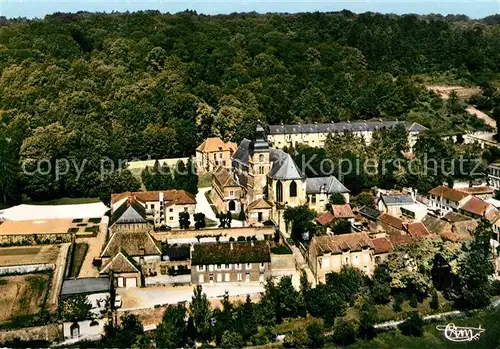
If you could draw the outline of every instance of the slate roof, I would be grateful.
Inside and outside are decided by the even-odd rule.
[[[255,200],[247,206],[249,211],[256,209],[268,209],[272,208],[271,204],[269,202],[262,198],[258,198],[260,199]]]
[[[296,180],[305,178],[304,174],[300,171],[298,167],[295,163],[290,155],[280,150],[270,149],[270,158],[272,165],[268,176],[276,180]]]
[[[374,208],[367,206],[363,206],[358,210],[359,214],[360,214],[365,217],[373,220],[377,220],[380,217],[381,213],[381,212]]]
[[[121,251],[113,257],[101,270],[100,273],[103,274],[110,272],[108,271],[112,271],[115,273],[131,273],[140,272],[139,268],[136,265],[135,261],[123,251]]]
[[[215,171],[214,173],[216,173],[216,177],[220,184],[224,187],[239,187],[239,185],[228,170],[227,169],[222,167],[218,167]]]
[[[314,236],[311,242],[311,248],[315,248],[318,256],[328,253],[337,254],[347,251],[358,251],[369,248],[374,249],[373,243],[366,233],[347,233],[349,234],[330,235]]]
[[[385,204],[387,206],[395,206],[410,205],[415,203],[413,199],[410,195],[387,195],[383,194],[381,195],[381,199]]]
[[[99,277],[97,278],[81,278],[66,280],[63,281],[60,296],[66,296],[82,294],[102,293],[106,292],[110,292],[111,288],[111,281],[109,277]]]
[[[194,245],[194,250],[192,254],[192,265],[228,264],[239,263],[256,263],[271,262],[271,255],[269,245],[264,241],[256,241],[252,243],[248,242],[220,243],[210,244],[198,244]]]
[[[119,223],[147,223],[146,212],[145,207],[140,204],[137,200],[132,197],[128,200],[124,201],[111,215],[109,223],[109,226],[111,226],[118,222]]]
[[[112,234],[102,253],[102,257],[112,257],[122,251],[131,256],[161,255],[161,243],[153,238],[147,231],[140,231],[138,232],[116,232]]]
[[[333,176],[324,177],[306,178],[306,194],[314,194],[325,193],[329,194],[338,193],[349,193],[349,191],[336,177],[332,175]]]
[[[429,194],[444,198],[450,200],[454,202],[458,202],[469,195],[469,194],[443,185],[438,187],[437,187],[429,191]]]
[[[236,151],[233,155],[232,160],[246,167],[248,167],[249,155],[250,155],[251,147],[251,141],[247,139],[243,139],[240,143]]]
[[[428,129],[427,128],[417,123],[398,121],[384,121],[380,122],[368,121],[364,121],[360,122],[344,122],[325,124],[315,124],[281,125],[269,125],[269,135],[280,134],[289,134],[312,133],[328,133],[350,131],[354,132],[373,131],[385,128],[393,128],[397,123],[402,123],[408,132],[422,132]]]
[[[388,253],[393,251],[393,246],[391,242],[388,238],[384,237],[382,238],[378,238],[372,239],[372,243],[374,246],[374,252],[375,254]]]

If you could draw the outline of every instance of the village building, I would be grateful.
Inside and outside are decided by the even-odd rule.
[[[491,187],[496,190],[500,190],[500,163],[493,163],[488,166],[488,182]]]
[[[490,197],[491,199],[494,194],[494,190],[495,191],[492,187],[488,186],[471,186],[473,187],[469,187],[455,188],[458,190],[474,196],[483,200],[489,199]]]
[[[271,267],[271,256],[269,244],[265,241],[253,241],[249,242],[215,243],[194,245],[191,257],[191,282],[193,285],[200,284],[227,283],[263,283],[272,276]]]
[[[413,219],[420,220],[427,214],[427,208],[426,206],[415,201],[414,196],[407,194],[381,194],[378,203],[378,208],[380,212],[386,213],[393,216],[400,217],[405,217]]]
[[[389,255],[392,251],[393,253],[394,248],[390,240],[386,237],[381,237],[377,238],[373,238],[371,241],[374,247],[374,262],[376,265],[381,264],[388,260]]]
[[[161,261],[162,255],[161,242],[157,240],[147,231],[132,231],[134,232],[119,231],[111,235],[101,254],[102,262],[101,275],[112,274],[116,282],[116,287],[125,287],[129,288],[142,286],[142,265],[148,265],[154,266],[157,262]]]
[[[196,150],[196,165],[198,173],[213,172],[218,167],[227,168],[231,168],[231,158],[237,147],[235,143],[230,142],[226,143],[217,137],[212,138],[207,138]]]
[[[247,221],[250,225],[261,224],[268,221],[272,219],[272,211],[273,207],[265,198],[261,198],[254,201],[248,205],[246,215]]]
[[[367,275],[372,275],[374,268],[373,255],[374,257],[374,246],[372,241],[366,233],[348,233],[350,234],[330,235],[314,236],[309,245],[307,260],[310,268],[314,275],[316,283],[325,283],[327,274],[331,272],[339,272],[346,265],[360,269]]]
[[[324,147],[328,135],[331,134],[345,132],[352,132],[356,135],[362,137],[367,144],[371,143],[373,132],[385,128],[391,128],[399,123],[404,125],[408,134],[408,140],[411,149],[414,146],[420,133],[428,129],[417,123],[398,121],[381,121],[377,122],[366,121],[358,122],[344,122],[325,124],[320,124],[274,125],[269,125],[269,141],[273,148],[279,149],[295,147],[299,144],[303,144],[312,147]]]
[[[443,214],[450,211],[458,211],[459,207],[463,205],[467,201],[468,201],[471,195],[465,192],[446,186],[442,185],[433,189],[429,193],[429,206],[435,209],[439,209]]]
[[[144,220],[148,220],[148,216],[150,216],[155,227],[168,226],[172,228],[179,228],[179,212],[188,212],[192,217],[195,213],[196,199],[194,195],[183,190],[165,190],[163,191],[154,191],[126,192],[118,194],[112,194],[111,199],[111,216],[118,220],[115,212],[126,213],[122,223],[126,225],[126,220],[130,218],[129,214],[134,216],[131,228],[142,230],[145,224]],[[136,215],[138,214],[143,218],[142,220]],[[143,206],[144,210],[140,209],[139,206]],[[133,210],[128,209],[131,205]],[[135,220],[139,220],[136,224]]]
[[[475,219],[484,219],[491,222],[496,218],[498,211],[494,206],[476,197],[470,197],[464,204],[460,206],[458,212],[464,215],[471,217]]]
[[[126,200],[122,200],[119,205],[115,205],[110,217],[109,226],[110,233],[121,231],[147,231],[153,229],[153,219],[152,214],[148,214],[145,207],[133,196],[129,196]]]
[[[216,208],[220,212],[237,212],[241,211],[242,201],[244,197],[244,193],[243,189],[236,181],[228,170],[219,166],[213,173],[212,188],[210,193],[210,197]]]

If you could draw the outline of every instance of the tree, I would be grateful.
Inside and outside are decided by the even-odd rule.
[[[390,299],[391,289],[390,285],[392,280],[388,269],[387,264],[383,263],[376,266],[372,280],[371,293],[373,299],[376,304],[385,304],[389,303]]]
[[[186,346],[188,336],[187,329],[187,324],[185,320],[187,311],[184,304],[178,304],[176,305],[168,305],[163,316],[162,322],[160,324],[157,328],[155,337],[156,341],[156,346],[162,348],[177,348]]]
[[[317,321],[313,321],[315,322],[311,322],[306,328],[306,331],[309,342],[308,345],[309,348],[322,348],[324,345],[324,341],[323,332],[324,328],[321,322]]]
[[[288,230],[288,226],[291,225],[291,236],[293,240],[299,241],[303,241],[307,234],[311,238],[315,231],[313,221],[316,217],[316,212],[310,209],[306,206],[296,206],[294,207],[287,207],[284,212],[283,216]]]
[[[439,297],[436,289],[434,288],[433,287],[432,294],[432,298],[430,304],[431,309],[436,310],[440,309],[439,308]]]
[[[374,338],[376,334],[374,326],[378,322],[377,312],[374,305],[372,301],[369,297],[364,297],[361,307],[359,311],[359,320],[360,322],[358,332],[360,338],[365,339],[370,339]]]
[[[491,284],[490,278],[494,271],[491,255],[490,239],[492,235],[491,225],[485,222],[481,222],[474,232],[474,237],[468,246],[465,246],[466,256],[460,261],[459,266],[458,281],[453,290],[453,294],[455,305],[460,309],[473,309],[487,306],[490,302],[489,292]]]
[[[194,215],[195,225],[195,229],[198,230],[205,227],[206,226],[205,215],[206,214],[199,212],[201,213],[195,213]]]
[[[247,295],[245,302],[243,305],[242,310],[240,314],[240,319],[241,317],[240,323],[243,324],[242,333],[243,339],[248,339],[257,332],[258,325],[256,319],[254,312],[254,305],[251,300],[249,295]]]
[[[121,324],[115,327],[112,323],[105,327],[105,334],[102,340],[105,348],[106,347],[129,348],[134,346],[147,347],[149,341],[144,335],[144,330],[142,324],[136,315],[132,314],[128,314],[121,317]]]
[[[187,230],[189,227],[191,223],[189,219],[190,217],[189,212],[185,211],[179,213],[179,225],[181,229]]]
[[[291,277],[285,276],[279,280],[276,298],[276,313],[277,321],[280,322],[285,318],[294,318],[300,316],[304,316],[304,306],[302,302],[302,299],[299,294],[295,289],[292,283]]]
[[[400,312],[402,309],[402,304],[404,299],[402,295],[403,294],[397,293],[394,298],[393,309],[396,312]]]
[[[424,325],[424,321],[421,317],[419,313],[415,311],[411,314],[410,318],[398,326],[398,327],[402,334],[406,335],[407,336],[420,337],[422,336],[424,331],[423,327]]]
[[[410,299],[409,304],[412,308],[417,308],[418,306],[418,301],[416,295],[412,294],[414,295],[411,295]]]
[[[333,205],[342,205],[346,203],[345,198],[341,193],[334,193],[330,195],[329,199],[329,203]]]
[[[84,320],[92,319],[93,315],[91,311],[92,305],[88,299],[86,295],[77,295],[65,299],[61,302],[60,307],[60,311],[62,319],[66,321],[76,322]]]
[[[351,223],[346,219],[337,219],[332,222],[332,229],[333,233],[337,234],[341,234],[350,233],[352,229],[351,228]]]
[[[355,342],[356,338],[356,331],[354,326],[352,323],[341,318],[335,320],[332,339],[335,343],[342,346],[346,346],[351,344]]]
[[[199,338],[205,340],[209,340],[211,333],[211,322],[210,320],[211,316],[210,305],[206,295],[203,291],[201,285],[194,286],[192,299],[190,305],[190,315],[193,320],[194,327]]]
[[[353,305],[362,286],[363,286],[365,277],[362,272],[358,269],[348,266],[343,266],[340,272],[332,272],[326,275],[326,284],[331,287],[332,291],[336,294],[340,296],[346,303]]]
[[[357,207],[360,208],[364,206],[365,206],[373,208],[375,207],[374,201],[375,203],[375,199],[372,194],[371,194],[367,192],[361,192],[361,193],[351,199],[350,201],[352,205]]]
[[[236,332],[225,331],[222,337],[221,345],[221,348],[243,348],[244,344],[242,335]]]
[[[109,203],[111,199],[111,194],[115,193],[132,192],[137,192],[140,188],[140,182],[133,175],[128,169],[120,169],[109,174],[105,175],[103,182],[101,183],[101,187],[99,191],[100,199],[105,203]]]
[[[326,324],[329,325],[333,324],[335,318],[344,314],[346,307],[346,301],[334,291],[331,286],[323,284],[319,284],[308,293],[308,297],[306,301],[309,313],[313,316],[323,318]]]

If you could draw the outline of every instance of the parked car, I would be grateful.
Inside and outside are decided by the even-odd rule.
[[[121,295],[116,294],[114,302],[114,307],[116,308],[120,308],[122,305],[122,299]]]

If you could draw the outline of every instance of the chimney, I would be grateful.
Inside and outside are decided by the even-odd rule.
[[[161,191],[159,193],[159,202],[163,202],[164,200],[164,193],[165,192]]]

